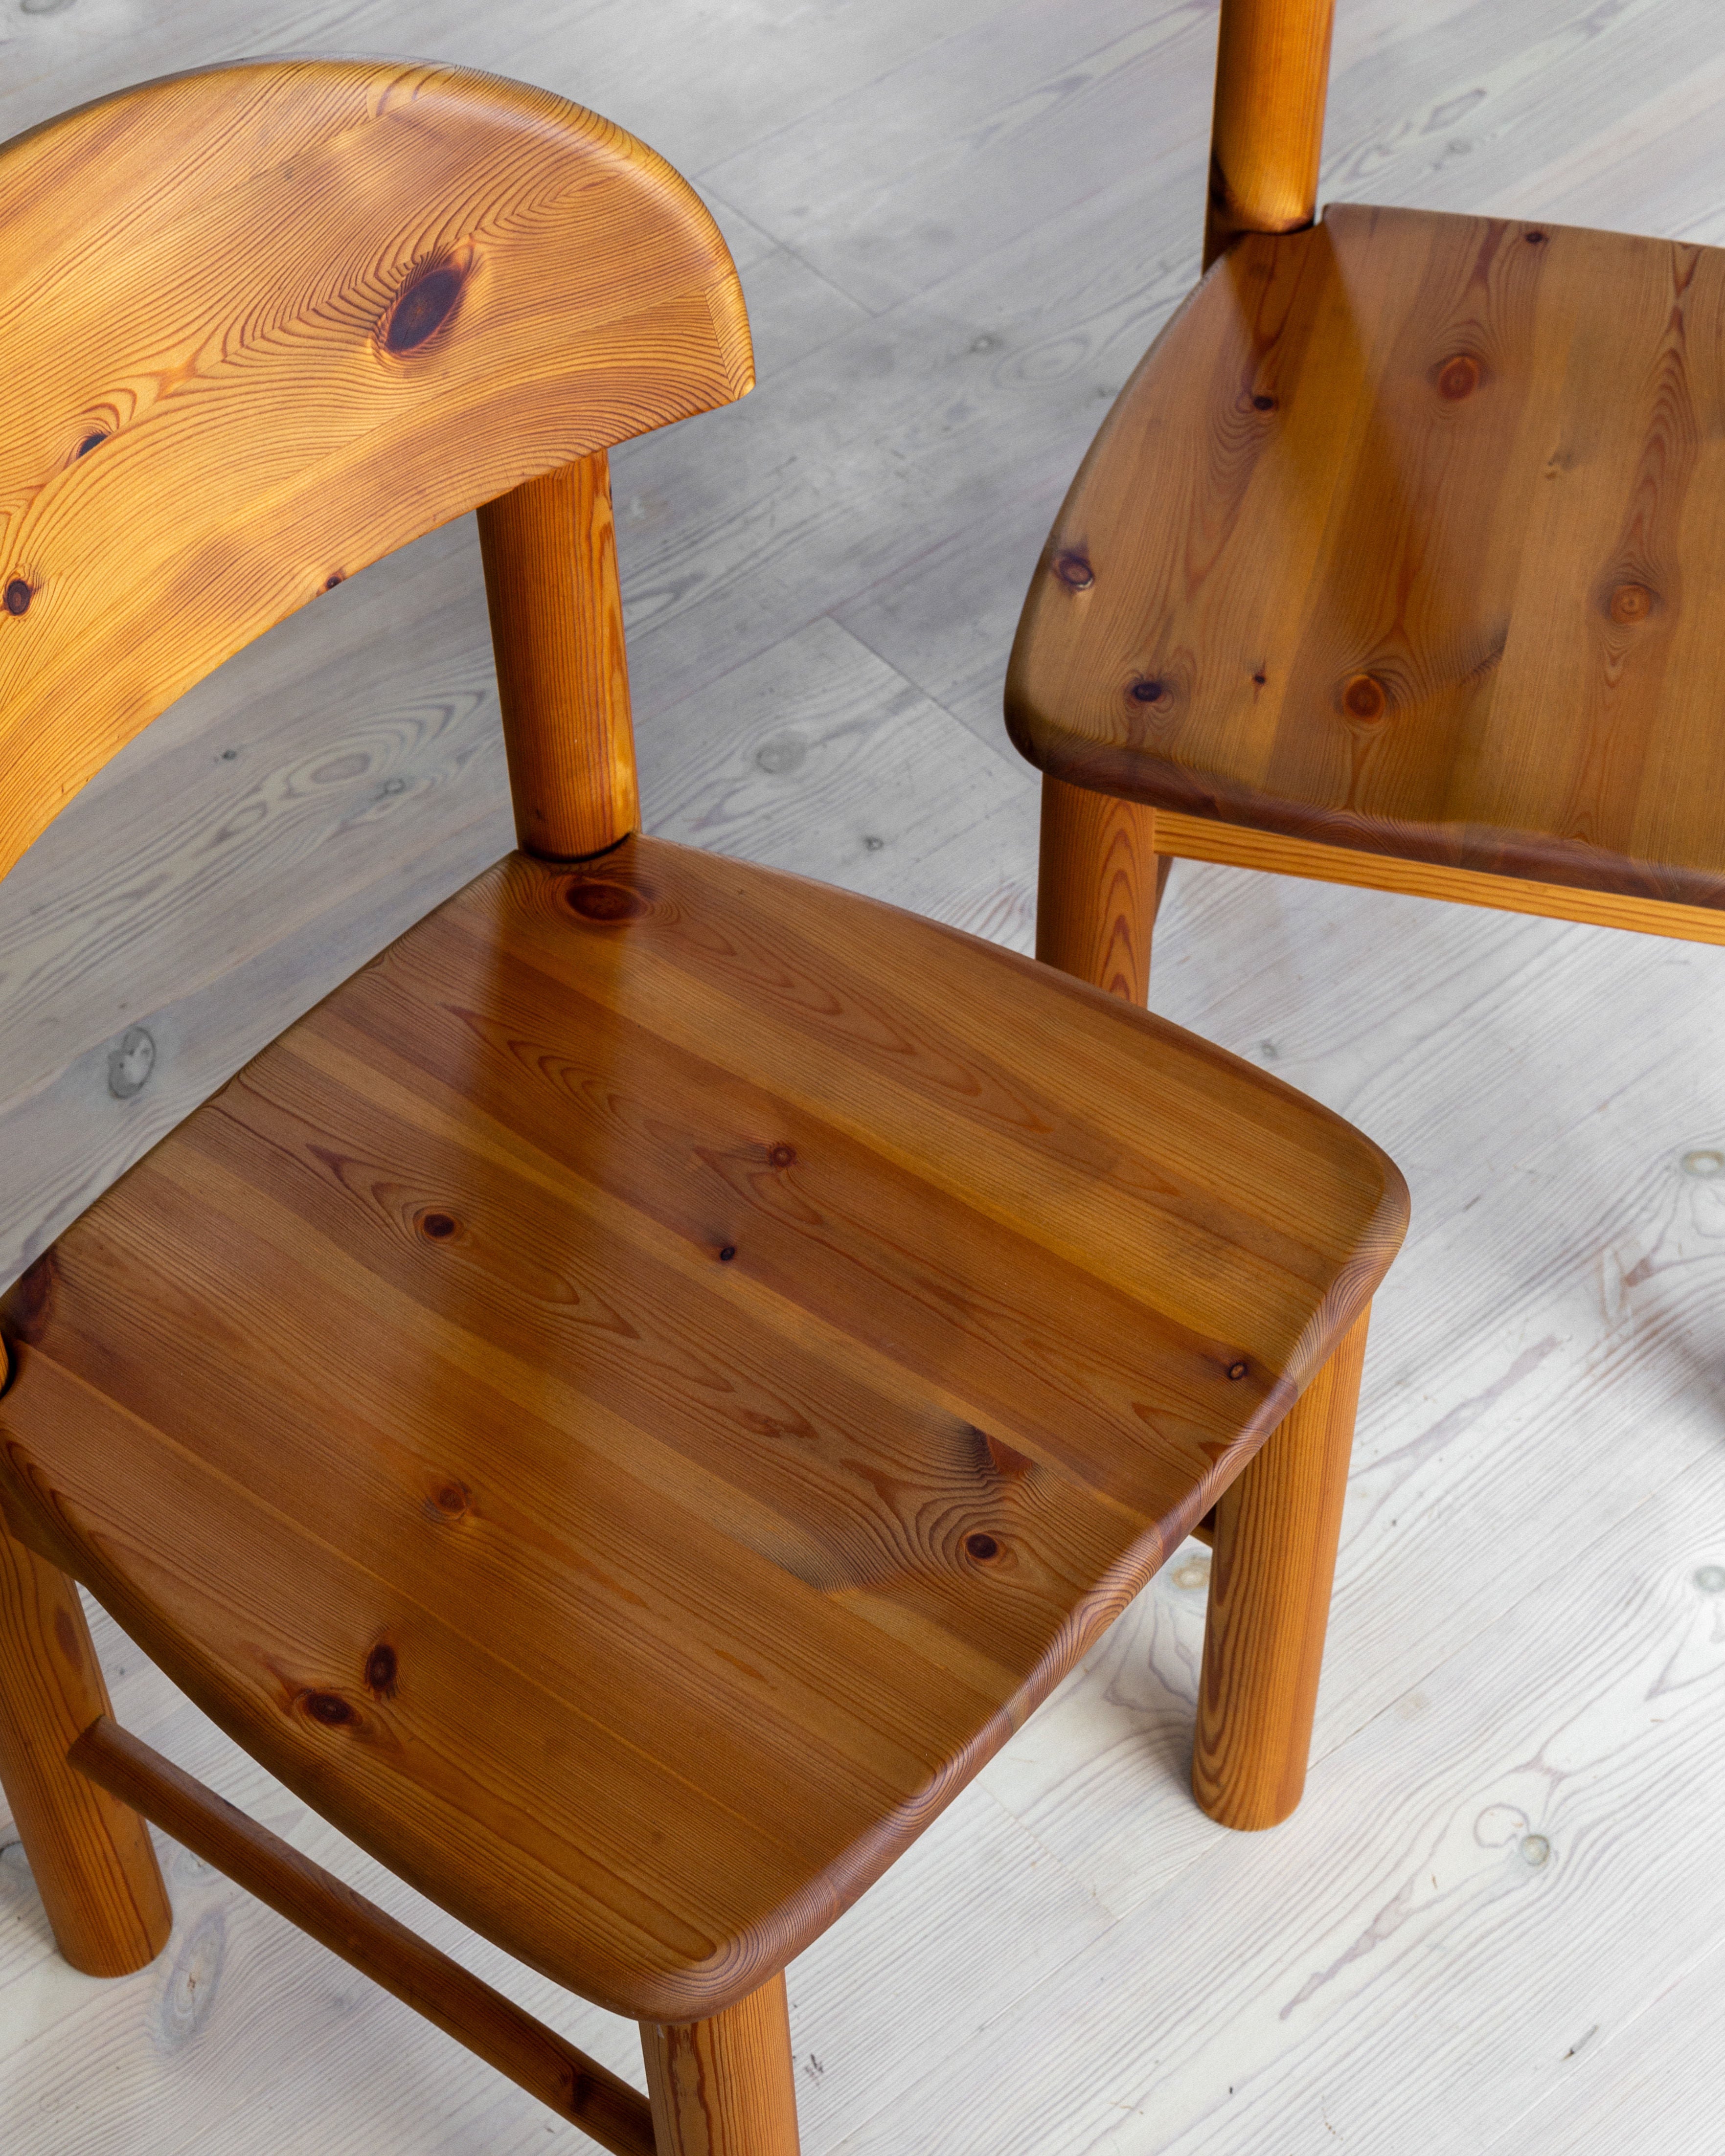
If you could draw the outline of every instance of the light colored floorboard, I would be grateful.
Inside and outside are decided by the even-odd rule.
[[[1408,1171],[1414,1226],[1376,1310],[1307,1801],[1273,1835],[1232,1837],[1196,1813],[1185,1788],[1208,1556],[1190,1544],[918,1847],[789,1972],[807,2156],[1054,2156],[1624,2152],[1715,2145],[1725,1866],[1715,1799],[1724,1746],[1725,1419],[1725,952],[1182,865],[1157,931],[1153,1004],[1360,1122]],[[1200,0],[526,0],[73,2],[53,13],[0,13],[0,132],[143,76],[244,52],[415,50],[541,80],[631,126],[696,178],[735,250],[754,321],[762,383],[747,402],[619,449],[614,471],[649,823],[670,835],[833,880],[1029,947],[1037,796],[999,727],[1004,662],[1043,532],[1106,405],[1196,274],[1213,7]],[[0,1280],[276,1029],[510,843],[476,549],[467,519],[320,600],[184,699],[79,799],[0,892]],[[176,1938],[155,1969],[101,1986],[58,1963],[29,1878],[0,1827],[0,2145],[11,2156],[476,2155],[590,2145],[178,1851]],[[1341,0],[1324,193],[1725,240],[1725,16],[1708,0]],[[635,2080],[635,2032],[522,1970],[399,1887],[239,1754],[100,1620],[121,1718]],[[109,1058],[141,1025],[157,1054],[143,1091],[116,1099]]]
[[[32,848],[0,894],[0,1278],[9,1281],[120,1172],[269,1040],[407,927],[506,850],[512,836],[482,593],[475,589],[470,518],[345,583],[242,654],[127,747]],[[115,1093],[110,1060],[137,1029],[148,1040],[141,1089]]]
[[[1098,0],[1076,12],[1064,0],[1018,0],[863,85],[844,84],[817,111],[706,169],[703,177],[875,313],[883,312],[991,257],[1052,216],[1081,207],[1121,176],[1117,143],[1158,101],[1168,116],[1134,160],[1142,177],[1158,162],[1202,157],[1214,47],[1207,11],[1173,0]]]
[[[1725,1981],[1725,1952],[1717,1950],[1694,1963],[1647,2002],[1634,2018],[1584,2030],[1553,2077],[1551,2096],[1536,2111],[1522,2113],[1480,2146],[1485,2156],[1529,2148],[1564,2149],[1571,2156],[1669,2156],[1673,2150],[1709,2151],[1719,2143],[1721,2068],[1720,1997]]]
[[[1654,1956],[1680,1967],[1717,1937],[1725,1912],[1725,1869],[1717,1863],[1712,1776],[1725,1686],[1721,1599],[1694,1580],[1725,1548],[1725,1447],[1649,1500],[1315,1769],[1301,1811],[1269,1835],[1220,1837],[1163,1891],[836,2144],[848,2156],[905,2156],[926,2148],[931,2116],[952,2156],[1065,2156],[1077,2151],[1322,2150],[1335,2139],[1378,2151],[1471,2152],[1502,2119],[1533,2104],[1584,2033],[1639,2006]]]
[[[1040,800],[1036,775],[1022,763],[1009,763],[830,619],[822,619],[728,675],[698,698],[698,716],[668,711],[643,736],[640,775],[656,833],[744,859],[765,861],[908,907],[1027,950],[1034,941],[1035,853]]]

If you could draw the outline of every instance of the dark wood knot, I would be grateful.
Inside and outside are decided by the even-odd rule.
[[[1481,372],[1478,362],[1469,354],[1456,354],[1445,362],[1438,374],[1437,385],[1440,394],[1448,401],[1461,401],[1471,395],[1479,384]]]
[[[1351,677],[1343,686],[1342,704],[1348,715],[1357,720],[1368,722],[1377,721],[1384,716],[1388,701],[1383,685],[1376,678],[1367,673],[1359,673]]]
[[[1272,395],[1261,392],[1252,394],[1251,402],[1254,409],[1260,413],[1273,411],[1277,408],[1277,399]]]
[[[729,1244],[721,1247],[718,1252],[718,1257],[721,1262],[730,1262],[735,1260],[737,1254],[736,1245]]]
[[[4,603],[7,612],[15,617],[22,616],[28,609],[33,596],[33,587],[23,578],[14,578],[7,583],[4,593]]]
[[[1545,244],[1548,237],[1547,234],[1543,230],[1532,230],[1524,235],[1527,244],[1532,245],[1540,245]]]
[[[1165,685],[1160,680],[1153,678],[1137,680],[1131,685],[1128,694],[1134,701],[1142,704],[1153,704],[1161,701],[1166,693]]]
[[[1227,1368],[1226,1374],[1230,1380],[1237,1381],[1245,1378],[1248,1373],[1248,1363],[1241,1358],[1232,1363]]]
[[[365,1682],[374,1695],[384,1698],[393,1698],[396,1692],[398,1663],[396,1650],[386,1642],[381,1642],[373,1647],[367,1658],[365,1666]]]
[[[797,1157],[794,1148],[788,1143],[780,1142],[770,1147],[768,1158],[770,1165],[776,1168],[783,1168],[796,1163]]]
[[[434,1494],[432,1502],[436,1510],[446,1517],[452,1519],[465,1517],[470,1511],[471,1501],[470,1491],[459,1481],[453,1480],[440,1486]]]
[[[999,1554],[999,1545],[995,1537],[987,1532],[978,1532],[967,1536],[965,1545],[968,1553],[973,1558],[982,1562],[990,1561]]]
[[[85,436],[80,443],[75,454],[77,458],[81,459],[102,444],[109,438],[103,431],[95,431]]]
[[[432,264],[415,275],[394,300],[382,324],[382,340],[386,350],[398,357],[422,347],[447,323],[456,308],[465,280],[466,269],[456,262],[447,260]]]
[[[422,1214],[418,1224],[423,1235],[434,1240],[445,1240],[456,1234],[459,1224],[452,1215],[439,1210],[429,1210]]]
[[[329,1727],[341,1727],[354,1722],[358,1718],[353,1707],[337,1694],[309,1690],[301,1695],[300,1702],[308,1715],[321,1724]]]
[[[1066,552],[1058,556],[1054,562],[1055,573],[1067,588],[1076,591],[1091,588],[1094,582],[1094,572],[1091,566],[1083,555],[1076,552]]]
[[[613,925],[642,918],[649,910],[645,900],[634,891],[618,883],[593,880],[575,883],[565,893],[565,903],[582,920],[597,925]]]
[[[1626,583],[1614,589],[1609,602],[1609,611],[1612,620],[1623,624],[1634,624],[1646,620],[1655,609],[1654,594],[1645,587],[1636,583]]]

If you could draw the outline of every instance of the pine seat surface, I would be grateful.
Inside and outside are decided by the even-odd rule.
[[[643,838],[572,870],[513,855],[430,915],[275,1043],[113,1187],[13,1289],[4,1308],[17,1372],[0,1410],[9,1506],[24,1532],[81,1575],[160,1664],[270,1769],[401,1875],[526,1962],[620,2012],[687,2020],[744,1995],[814,1936],[929,1822],[1183,1539],[1366,1302],[1401,1234],[1406,1194],[1388,1158],[1327,1109],[1163,1021],[957,932],[798,879]]]
[[[1244,237],[1219,260],[1142,362],[1096,439],[1060,515],[1021,626],[1007,696],[1014,737],[1033,762],[1060,778],[1168,808],[1365,851],[1714,908],[1725,907],[1725,249],[1542,223],[1346,206],[1299,234]]]

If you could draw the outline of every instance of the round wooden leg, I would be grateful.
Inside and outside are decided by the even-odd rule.
[[[1293,1409],[1218,1504],[1192,1782],[1198,1804],[1211,1816],[1232,1828],[1260,1829],[1277,1824],[1294,1810],[1303,1792],[1369,1312],[1359,1317]]]
[[[686,2025],[641,2024],[658,2156],[799,2156],[795,2092],[783,1975],[780,1974],[735,2006],[706,2020]]]
[[[1141,1006],[1147,1000],[1152,927],[1170,862],[1154,853],[1155,811],[1142,804],[1097,793],[1043,778],[1036,952],[1039,959]]]
[[[130,1974],[151,1960],[168,1939],[172,1915],[146,1824],[136,1813],[65,1764],[67,1750],[85,1728],[110,1709],[74,1582],[0,1528],[0,1778],[59,1949],[71,1966],[94,1976]]]

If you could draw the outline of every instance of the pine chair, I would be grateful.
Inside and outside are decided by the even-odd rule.
[[[1303,1773],[1367,1306],[1401,1234],[1405,1192],[1385,1156],[1337,1117],[1223,1053],[1030,961],[874,902],[640,836],[609,504],[608,445],[747,391],[751,350],[735,272],[694,193],[627,134],[552,95],[440,65],[301,61],[230,66],[148,85],[71,114],[0,151],[0,223],[8,246],[0,457],[0,871],[129,737],[234,649],[359,567],[477,504],[520,846],[293,1026],[95,1203],[4,1300],[8,1381],[0,1411],[0,1773],[59,1943],[81,1970],[132,1971],[161,1948],[171,1921],[145,1818],[218,1866],[614,2150],[634,2156],[792,2156],[798,2136],[782,1972],[963,1786],[1223,1493],[1240,1520],[1209,1610],[1196,1785],[1217,1818],[1260,1825],[1296,1801]],[[642,2025],[650,2103],[113,1723],[73,1581],[80,1580],[234,1741],[388,1866],[513,1955]]]
[[[1334,206],[1313,223],[1334,0],[1222,0],[1204,279],[1137,367],[1091,446],[1057,520],[1025,604],[1008,678],[1007,721],[1018,747],[1045,773],[1039,955],[1137,1001],[1147,994],[1151,927],[1170,857],[1189,857],[1716,943],[1725,942],[1725,732],[1718,693],[1725,623],[1709,599],[1725,583],[1725,250],[1503,218]]]

